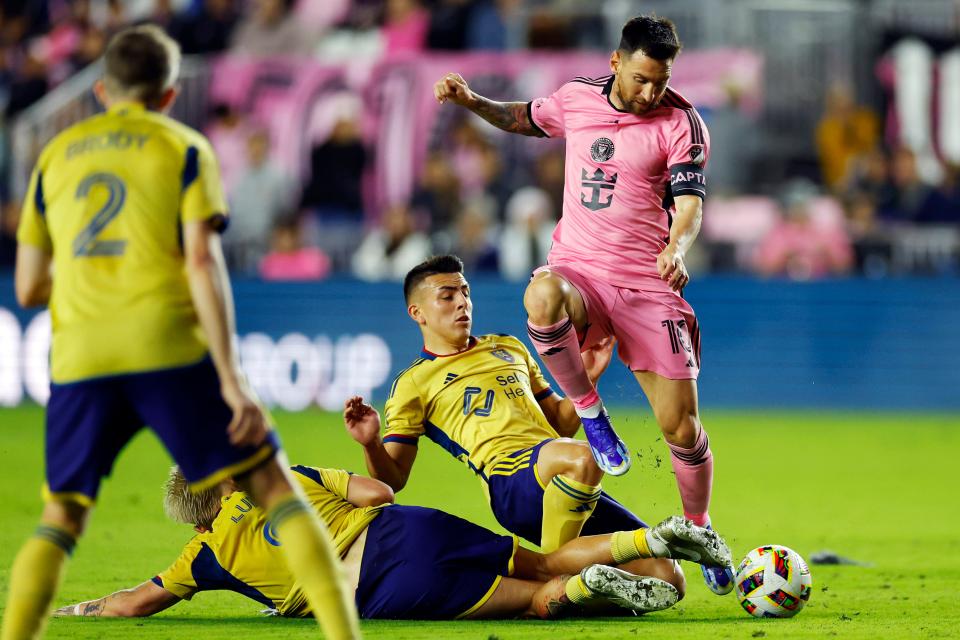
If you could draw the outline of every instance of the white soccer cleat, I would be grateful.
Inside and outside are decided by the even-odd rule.
[[[581,572],[581,579],[594,596],[602,598],[619,607],[642,613],[667,609],[679,601],[679,592],[673,585],[657,578],[635,575],[619,569],[605,565],[590,565]]]
[[[732,555],[730,549],[723,540],[715,531],[695,525],[692,521],[678,516],[671,516],[647,531],[648,545],[655,556],[686,560],[710,567],[730,567],[732,563]]]

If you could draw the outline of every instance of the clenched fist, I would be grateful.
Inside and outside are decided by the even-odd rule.
[[[448,101],[469,108],[476,100],[476,96],[470,89],[463,77],[456,73],[448,73],[434,85],[434,90],[435,96],[440,103]]]

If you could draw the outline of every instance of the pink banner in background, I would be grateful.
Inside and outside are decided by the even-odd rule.
[[[338,116],[355,112],[374,159],[367,177],[367,209],[376,216],[385,204],[409,199],[428,150],[445,145],[449,129],[465,115],[460,109],[437,104],[431,86],[447,72],[459,72],[477,92],[497,100],[525,101],[551,93],[575,76],[597,77],[609,74],[609,56],[601,53],[508,53],[426,54],[398,56],[385,61],[332,66],[308,59],[257,60],[227,56],[215,62],[209,102],[230,104],[271,131],[275,159],[303,179],[308,177],[311,146],[324,142]],[[724,106],[732,89],[737,91],[740,108],[755,114],[761,105],[762,60],[756,52],[734,49],[683,52],[676,63],[670,84],[703,110]],[[526,140],[517,144],[533,158],[544,149],[544,141]],[[500,146],[510,135],[483,124],[481,130]]]

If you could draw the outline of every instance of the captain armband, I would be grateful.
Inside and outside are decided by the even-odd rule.
[[[703,167],[697,164],[691,163],[687,163],[670,166],[670,191],[673,196],[688,195],[695,195],[704,200],[706,193],[706,179]]]

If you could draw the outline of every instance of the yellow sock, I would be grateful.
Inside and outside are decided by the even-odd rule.
[[[355,640],[361,637],[352,593],[348,591],[342,566],[336,555],[326,528],[313,512],[295,495],[274,505],[267,517],[276,529],[288,566],[305,596],[327,640]]]
[[[546,554],[556,550],[565,543],[579,536],[582,527],[592,513],[600,494],[600,485],[588,485],[557,474],[545,489],[543,499],[543,513],[540,549]]]
[[[588,603],[593,599],[593,594],[584,583],[580,575],[576,575],[569,578],[565,585],[565,593],[570,602],[574,604],[581,605]]]
[[[643,528],[633,531],[616,532],[612,534],[611,543],[611,552],[616,563],[621,564],[640,558],[648,558],[653,557],[646,539],[646,533],[648,529]]]
[[[59,527],[41,524],[31,538],[23,545],[15,559],[10,573],[8,599],[3,619],[2,640],[22,640],[40,637],[46,622],[51,602],[58,588],[66,559],[75,545],[75,537]]]

